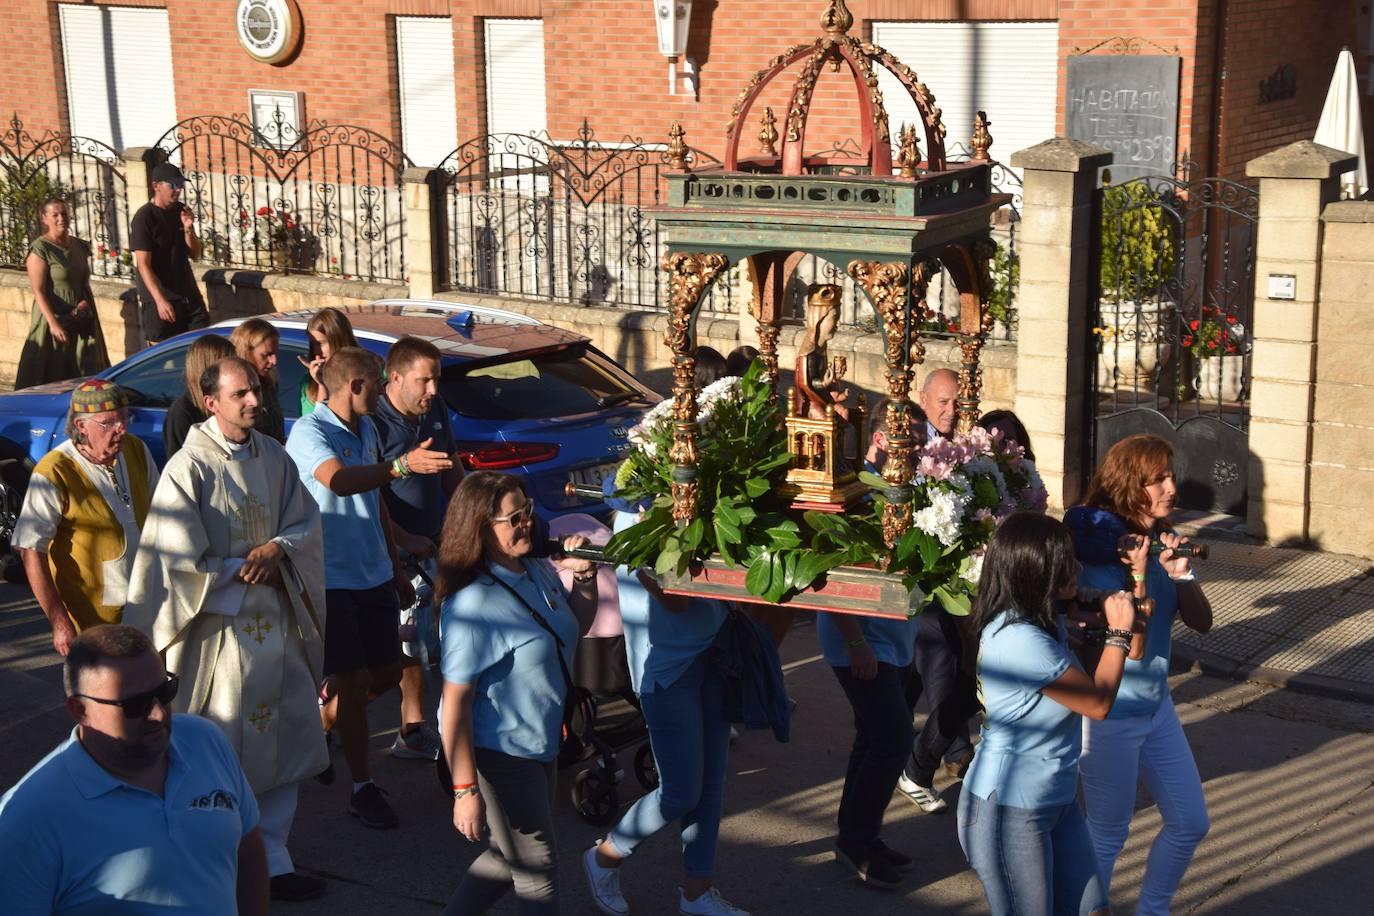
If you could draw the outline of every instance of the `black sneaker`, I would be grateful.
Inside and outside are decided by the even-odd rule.
[[[898,871],[904,873],[910,871],[915,866],[915,860],[910,856],[888,847],[881,839],[877,839],[869,846],[873,855],[884,858]]]
[[[270,877],[270,895],[272,900],[295,902],[316,899],[325,893],[326,883],[323,879],[294,872],[291,872]]]
[[[901,876],[893,864],[885,857],[876,854],[872,847],[858,847],[836,841],[834,848],[836,861],[851,871],[862,881],[873,886],[886,889],[898,888],[902,882]]]
[[[370,781],[352,794],[347,810],[351,814],[357,817],[364,826],[376,829],[388,829],[397,827],[399,823],[398,817],[384,797],[387,793]]]

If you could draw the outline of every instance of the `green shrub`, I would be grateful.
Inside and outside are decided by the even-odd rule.
[[[23,265],[31,241],[41,230],[36,210],[47,197],[66,195],[66,187],[50,177],[40,164],[20,162],[0,167],[0,265]]]
[[[1173,274],[1177,227],[1163,207],[1161,196],[1144,181],[1132,181],[1124,184],[1105,188],[1102,209],[1100,269],[1101,292],[1104,297],[1138,301],[1157,297],[1163,285]]]

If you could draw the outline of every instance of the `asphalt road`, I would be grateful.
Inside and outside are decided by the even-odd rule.
[[[1175,901],[1175,913],[1276,914],[1366,912],[1374,884],[1374,707],[1293,694],[1274,688],[1183,673],[1174,678],[1174,695],[1204,778],[1213,825]],[[715,881],[727,898],[756,913],[985,914],[980,885],[958,849],[953,815],[925,816],[899,796],[893,802],[885,835],[889,844],[917,856],[918,864],[901,892],[879,892],[846,878],[831,856],[834,814],[851,735],[848,707],[829,669],[820,661],[810,620],[801,619],[783,647],[789,688],[798,705],[791,744],[780,745],[766,732],[746,732],[732,752]],[[429,765],[386,757],[399,711],[393,694],[372,707],[376,777],[401,815],[401,829],[382,832],[365,829],[345,812],[347,785],[304,784],[291,846],[299,869],[327,877],[331,890],[317,902],[274,906],[274,912],[301,915],[436,913],[476,853],[448,824],[449,803],[440,795]],[[6,789],[70,731],[62,704],[61,669],[47,637],[47,629],[23,586],[0,585],[0,789]],[[667,831],[651,840],[624,869],[624,890],[637,914],[675,913],[678,858],[676,837]],[[594,914],[576,857],[602,833],[579,819],[566,799],[573,773],[563,773],[557,820],[565,914]],[[1140,805],[1112,890],[1117,913],[1132,911],[1150,841],[1159,827],[1159,813],[1142,790]],[[641,792],[631,773],[632,754],[623,754],[623,805]],[[940,783],[953,809],[958,785]],[[493,913],[514,913],[509,897]]]

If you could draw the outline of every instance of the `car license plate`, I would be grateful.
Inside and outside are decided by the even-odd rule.
[[[572,477],[575,483],[580,486],[602,487],[606,479],[613,477],[619,466],[619,462],[612,462],[577,470],[572,472]]]

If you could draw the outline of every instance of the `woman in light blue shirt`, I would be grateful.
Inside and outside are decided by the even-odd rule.
[[[677,910],[686,916],[749,916],[725,900],[712,885],[730,730],[724,714],[724,681],[708,662],[708,651],[727,616],[726,606],[717,601],[666,596],[649,573],[621,566],[616,572],[632,685],[639,696],[659,774],[659,786],[636,802],[607,837],[583,853],[583,867],[597,908],[611,916],[621,916],[631,911],[620,890],[619,867],[641,844],[675,820],[681,825],[683,875]],[[637,522],[637,508],[612,499],[617,510],[615,527],[618,532]]]
[[[518,477],[491,472],[476,472],[465,477],[451,499],[441,539],[436,597],[441,603],[441,665],[443,696],[439,715],[444,751],[453,782],[453,823],[464,838],[477,843],[489,827],[490,846],[471,866],[448,903],[445,914],[482,914],[513,887],[521,914],[558,913],[557,862],[553,836],[552,805],[569,672],[577,640],[594,618],[597,600],[595,572],[591,562],[563,557],[554,561],[574,574],[571,596],[539,563],[526,561],[533,545],[533,508]],[[565,550],[580,546],[586,539],[574,536],[564,540]]]
[[[1113,594],[1104,602],[1109,636],[1094,674],[1086,674],[1066,645],[1054,603],[1074,596],[1078,569],[1067,529],[1057,520],[1035,513],[1016,513],[1002,523],[987,550],[972,621],[980,640],[977,674],[979,695],[986,711],[981,740],[962,787],[958,815],[959,842],[983,884],[992,916],[1106,913],[1107,897],[1100,881],[1084,817],[1076,801],[1077,768],[1081,739],[1081,717],[1104,718],[1111,709],[1122,675],[1134,614],[1132,599],[1125,591]]]
[[[1159,809],[1163,826],[1152,843],[1137,905],[1137,916],[1165,916],[1194,852],[1210,826],[1200,775],[1169,693],[1168,672],[1174,618],[1202,634],[1212,626],[1212,610],[1191,569],[1189,557],[1176,555],[1173,548],[1185,542],[1167,528],[1176,493],[1170,442],[1154,435],[1135,435],[1122,440],[1111,448],[1090,482],[1084,503],[1064,514],[1083,570],[1078,583],[1085,588],[1109,588],[1122,581],[1123,571],[1115,545],[1124,537],[1147,543],[1156,537],[1165,549],[1156,556],[1142,555],[1128,571],[1139,589],[1155,602],[1146,624],[1142,657],[1127,662],[1118,699],[1107,720],[1084,723],[1081,776],[1088,823],[1105,889],[1109,889],[1115,863],[1126,838],[1134,812],[1137,782],[1144,781]]]

